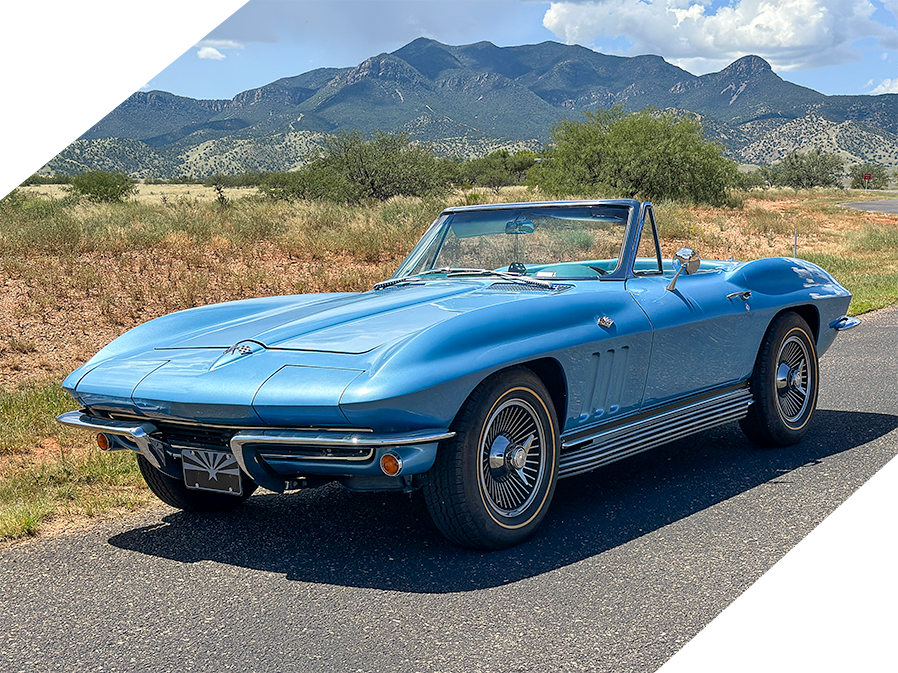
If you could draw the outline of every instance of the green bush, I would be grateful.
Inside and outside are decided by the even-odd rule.
[[[528,181],[553,195],[596,194],[721,205],[728,202],[730,189],[735,185],[737,165],[723,156],[721,146],[703,139],[701,124],[691,117],[660,114],[650,109],[625,115],[621,107],[606,111],[586,112],[584,121],[563,121],[552,128],[550,146],[541,163],[529,172]]]
[[[524,151],[513,154],[504,149],[493,152],[485,157],[469,160],[459,165],[457,178],[464,183],[492,189],[498,193],[501,187],[519,184],[526,176],[527,171],[535,165],[536,157],[532,152]]]
[[[844,166],[842,158],[835,154],[824,152],[818,147],[803,153],[795,151],[788,154],[779,162],[771,166],[762,169],[768,182],[773,186],[790,187],[797,189],[807,189],[817,187],[840,187]]]
[[[120,172],[111,173],[104,171],[91,171],[72,177],[71,191],[75,194],[85,197],[94,202],[120,202],[136,193],[136,186],[133,180],[125,174]]]
[[[741,171],[737,172],[735,179],[735,187],[741,190],[748,191],[755,188],[762,188],[768,185],[765,173],[763,169],[755,170]]]
[[[220,185],[225,188],[256,187],[260,186],[266,174],[258,172],[245,172],[240,174],[230,175],[226,175],[218,173],[204,179],[202,182],[205,186],[210,187]]]
[[[447,192],[454,172],[452,161],[438,158],[426,148],[412,144],[404,134],[390,134],[376,133],[372,139],[366,140],[357,132],[342,132],[326,139],[322,150],[306,166],[294,172],[269,174],[261,179],[261,190],[272,197],[280,199],[326,200],[347,203],[357,203],[369,199],[384,201],[395,196],[412,196],[425,197],[438,196]]]
[[[850,186],[853,189],[862,189],[866,188],[879,189],[884,189],[888,187],[890,177],[888,172],[884,166],[868,163],[852,166],[849,172],[851,181]],[[863,177],[866,174],[870,174],[872,178],[869,184],[865,184]]]

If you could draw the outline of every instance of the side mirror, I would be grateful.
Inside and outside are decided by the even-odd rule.
[[[682,248],[675,253],[673,261],[674,268],[676,269],[676,273],[666,289],[674,292],[679,275],[684,272],[687,276],[696,272],[700,266],[700,257],[696,251],[688,248]]]

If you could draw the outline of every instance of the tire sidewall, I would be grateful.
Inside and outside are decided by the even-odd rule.
[[[772,376],[768,376],[771,396],[777,417],[782,426],[784,432],[804,434],[815,410],[819,386],[818,381],[819,373],[815,347],[806,325],[802,319],[798,318],[801,324],[783,326],[788,327],[776,342],[777,348],[771,350],[772,358],[770,364]],[[776,370],[779,364],[779,354],[786,341],[794,336],[803,342],[809,356],[807,361],[809,398],[801,415],[794,421],[789,421],[783,414],[781,406],[777,403],[778,393],[776,389]]]
[[[541,381],[528,370],[519,370],[512,374],[497,377],[487,394],[482,398],[458,447],[462,452],[462,470],[464,479],[465,499],[470,503],[477,503],[471,513],[477,524],[490,538],[503,541],[499,546],[515,544],[529,536],[538,526],[544,517],[554,494],[557,479],[559,443],[556,417],[550,396]],[[546,443],[545,468],[534,499],[523,512],[514,517],[505,517],[492,506],[479,478],[481,444],[488,420],[495,410],[506,402],[516,398],[524,400],[535,410],[543,427],[543,437]]]
[[[750,410],[749,419],[757,430],[751,438],[763,444],[786,446],[795,444],[802,439],[815,412],[819,386],[819,367],[814,339],[807,322],[796,313],[790,312],[778,316],[771,325],[765,338],[751,381],[754,398],[754,408]],[[799,417],[793,421],[787,420],[779,404],[776,378],[780,352],[786,341],[793,337],[799,339],[808,353],[807,361],[809,397],[805,408]]]

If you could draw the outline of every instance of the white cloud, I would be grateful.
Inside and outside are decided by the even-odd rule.
[[[874,95],[890,93],[898,93],[898,78],[893,79],[885,79],[870,93]]]
[[[381,0],[251,0],[208,35],[198,46],[211,46],[226,52],[226,42],[232,42],[248,49],[260,44],[301,44],[304,52],[321,59],[318,64],[325,67],[354,66],[375,54],[393,51],[419,37],[428,37],[450,44],[467,44],[485,39],[501,46],[542,42],[552,37],[540,24],[549,0]]]
[[[222,60],[227,57],[219,50],[236,50],[245,48],[245,44],[234,40],[226,39],[203,39],[195,45],[198,48],[197,55],[199,59],[218,60]]]
[[[708,72],[717,69],[746,54],[756,54],[766,59],[778,70],[806,69],[855,61],[861,58],[852,43],[865,38],[876,38],[888,49],[898,38],[898,31],[874,20],[872,16],[876,8],[869,0],[738,0],[716,7],[708,0],[591,0],[587,2],[553,2],[544,17],[543,25],[567,43],[590,46],[600,37],[623,37],[630,42],[629,54],[657,54],[693,72]]]
[[[243,49],[246,45],[235,40],[223,39],[204,39],[196,45],[201,48],[208,47],[216,50],[223,49]]]
[[[218,60],[222,60],[226,58],[223,54],[214,47],[204,46],[199,49],[197,53],[198,58],[203,59]]]

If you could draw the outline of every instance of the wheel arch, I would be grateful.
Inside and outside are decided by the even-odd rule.
[[[536,360],[525,362],[520,365],[529,369],[541,380],[546,387],[551,397],[559,423],[563,424],[566,417],[567,397],[567,382],[563,367],[555,358],[541,358]]]
[[[516,363],[493,372],[479,383],[457,414],[451,426],[456,434],[442,442],[434,463],[422,485],[426,505],[436,526],[450,541],[461,546],[487,550],[506,548],[519,543],[533,534],[545,515],[553,496],[557,479],[560,442],[555,416],[555,402],[541,377],[531,366],[551,380],[561,375],[555,365],[541,358],[524,363]],[[490,436],[485,434],[492,426],[500,429]],[[528,469],[530,478],[524,478],[523,471]]]
[[[812,305],[801,305],[784,309],[778,312],[771,321],[771,323],[782,314],[788,312],[793,312],[799,315],[809,326],[814,337],[815,345],[819,342],[820,328],[820,322],[819,313],[816,307]]]
[[[783,308],[772,316],[765,328],[764,335],[768,333],[774,323],[783,315],[789,313],[794,313],[803,319],[808,325],[811,331],[813,337],[815,348],[819,341],[820,325],[819,314],[817,308],[812,305],[800,305]],[[763,344],[763,340],[759,345],[756,357],[759,357]]]
[[[495,371],[480,381],[474,390],[478,388],[486,381],[503,372],[518,368],[526,368],[539,378],[549,393],[559,424],[563,424],[567,406],[567,382],[563,367],[555,358],[545,357],[529,361],[514,364]]]

